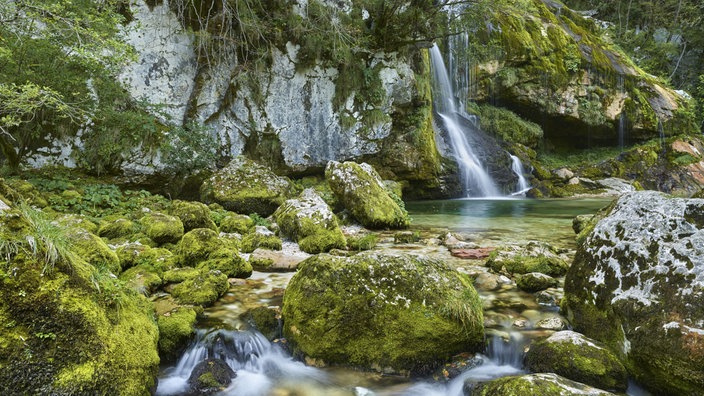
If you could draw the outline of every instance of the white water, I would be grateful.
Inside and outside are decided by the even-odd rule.
[[[437,45],[433,45],[430,52],[433,73],[434,91],[434,102],[435,110],[438,114],[448,135],[452,149],[459,167],[461,180],[466,197],[497,197],[501,195],[493,180],[484,168],[467,140],[466,133],[472,132],[463,129],[457,117],[457,111],[454,100],[453,88],[451,83],[441,54]]]
[[[524,176],[525,170],[522,163],[518,157],[513,155],[509,154],[511,158],[512,164],[512,170],[518,178],[516,189],[517,190],[510,195],[514,195],[513,196],[525,194],[531,187]]]

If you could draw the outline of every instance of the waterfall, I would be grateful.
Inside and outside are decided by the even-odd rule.
[[[277,345],[270,342],[260,333],[251,331],[236,331],[218,330],[210,332],[199,330],[192,344],[181,357],[176,366],[167,370],[159,380],[156,394],[160,396],[187,394],[189,387],[187,381],[194,367],[207,358],[218,358],[226,362],[237,374],[230,386],[219,394],[224,395],[251,396],[262,396],[269,395],[276,382],[287,381],[321,383],[326,381],[326,375],[321,371],[294,360]]]
[[[510,195],[521,195],[526,193],[531,187],[528,183],[524,175],[525,171],[522,163],[520,159],[516,156],[509,154],[512,162],[512,170],[518,178],[518,180],[515,192]]]
[[[471,132],[462,127],[458,118],[452,86],[439,49],[436,44],[432,46],[430,53],[433,74],[434,98],[434,107],[449,137],[449,141],[459,168],[461,181],[465,196],[470,197],[493,197],[500,196],[498,189],[474,152],[467,139],[466,133]]]

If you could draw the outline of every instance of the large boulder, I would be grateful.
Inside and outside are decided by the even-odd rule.
[[[601,389],[624,392],[627,387],[627,374],[625,368],[616,355],[603,345],[597,341],[589,339],[582,334],[571,331],[559,331],[545,339],[532,343],[525,357],[525,367],[532,372],[549,372],[558,374],[572,380],[593,386]]]
[[[475,387],[471,386],[473,384],[465,384],[465,393],[474,396],[523,396],[530,395],[553,396],[576,396],[580,395],[599,396],[608,396],[613,394],[584,384],[573,381],[552,373],[542,373],[517,376],[504,377],[481,384]]]
[[[271,215],[289,196],[292,188],[290,181],[286,178],[277,176],[270,169],[242,156],[238,156],[225,167],[206,180],[201,188],[201,195],[203,200],[208,203],[218,203],[228,210],[244,214],[256,213],[264,217]]]
[[[159,333],[153,317],[153,305],[143,297],[126,288],[109,272],[97,268],[72,251],[73,246],[67,243],[67,230],[51,223],[35,213],[30,223],[26,216],[31,210],[16,211],[0,203],[0,250],[3,258],[0,262],[0,373],[0,394],[7,395],[59,395],[80,394],[103,395],[148,395],[155,389],[159,362],[157,343]],[[100,240],[97,236],[89,234],[92,240]],[[96,266],[104,263],[96,259]]]
[[[303,251],[314,254],[328,251],[334,248],[345,248],[346,244],[345,238],[339,226],[335,215],[325,201],[312,189],[305,189],[298,198],[286,201],[273,215],[283,234],[297,241]]]
[[[328,182],[337,200],[364,226],[370,228],[404,228],[410,224],[410,219],[400,198],[385,187],[381,178],[371,165],[365,163],[345,162],[330,161],[327,165],[325,173]]]
[[[649,388],[661,393],[700,394],[704,384],[704,307],[702,303],[704,283],[704,200],[670,198],[658,192],[637,192],[626,194],[619,198],[605,217],[599,221],[580,247],[565,280],[565,294],[563,308],[576,330],[605,343],[624,358],[630,374]]]
[[[301,263],[285,291],[283,307],[284,335],[291,343],[296,352],[329,364],[349,364],[363,368],[406,373],[426,373],[456,353],[481,349],[483,342],[483,318],[480,300],[469,279],[440,261],[409,255],[398,255],[365,252],[349,257],[340,257],[324,254],[314,256]]]

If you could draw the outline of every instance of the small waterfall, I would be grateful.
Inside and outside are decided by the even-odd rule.
[[[658,119],[658,123],[657,125],[659,136],[661,147],[662,150],[665,151],[665,138],[666,138],[664,130],[664,126],[662,122],[662,120]]]
[[[189,386],[187,382],[192,371],[199,363],[208,358],[216,358],[224,360],[237,374],[232,383],[221,395],[260,396],[269,395],[277,382],[293,381],[301,383],[321,383],[326,381],[326,375],[321,371],[311,367],[307,367],[304,363],[295,361],[284,352],[278,345],[270,343],[264,336],[257,332],[216,330],[211,332],[199,330],[195,340],[182,356],[175,367],[166,370],[160,378],[156,394],[161,396],[172,395],[181,395],[188,392]]]
[[[461,180],[465,196],[480,197],[495,197],[501,195],[491,178],[472,149],[465,134],[469,131],[463,129],[459,121],[452,86],[438,46],[434,44],[430,51],[433,74],[434,92],[434,107],[449,137],[454,154],[459,167]]]
[[[623,151],[625,143],[625,132],[626,124],[627,120],[625,112],[622,112],[619,119],[618,136],[618,142],[619,148]]]
[[[516,191],[511,194],[512,196],[521,195],[525,194],[531,187],[528,183],[525,177],[525,171],[522,163],[520,159],[516,156],[509,154],[512,162],[512,170],[518,178],[517,186],[516,187]]]

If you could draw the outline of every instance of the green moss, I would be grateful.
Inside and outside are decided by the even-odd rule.
[[[346,248],[346,240],[341,231],[339,229],[335,230],[323,230],[315,234],[303,238],[298,241],[300,248],[305,252],[313,254],[327,252],[333,249],[342,249]]]
[[[512,376],[500,378],[479,384],[473,391],[472,395],[483,396],[522,396],[529,395],[560,396],[576,394],[610,395],[610,393],[576,382],[566,379],[555,374],[533,374],[521,376]]]
[[[116,274],[119,274],[121,268],[118,256],[113,250],[111,250],[103,240],[97,236],[88,232],[80,231],[74,231],[69,235],[73,245],[73,249],[77,255],[95,267],[103,267]]]
[[[98,236],[108,239],[114,239],[128,237],[138,232],[138,228],[136,224],[128,219],[117,217],[119,218],[113,219],[109,218],[102,221],[98,230]]]
[[[217,227],[211,218],[209,209],[205,204],[198,202],[194,202],[175,200],[172,204],[170,211],[171,214],[179,218],[182,222],[184,231],[187,232],[199,228],[204,228],[213,230],[217,230]]]
[[[211,253],[222,247],[222,242],[218,235],[218,233],[210,229],[204,228],[198,228],[185,233],[177,247],[177,252],[179,263],[183,266],[195,266],[200,262],[206,260]]]
[[[415,243],[420,241],[420,231],[402,231],[400,232],[396,232],[393,237],[395,244],[404,244]]]
[[[347,244],[349,249],[356,251],[370,250],[374,248],[378,242],[378,238],[376,234],[370,234],[352,236],[347,238]]]
[[[125,286],[139,293],[148,295],[154,292],[158,287],[162,285],[162,280],[155,269],[149,265],[144,264],[132,267],[121,274],[119,279],[125,282]]]
[[[190,340],[195,333],[194,327],[196,323],[196,312],[193,308],[187,307],[179,307],[174,310],[158,316],[159,339],[158,343],[159,353],[163,359],[168,361],[176,359],[180,353],[187,345]]]
[[[186,267],[182,268],[177,268],[164,272],[162,279],[167,283],[179,283],[184,281],[187,279],[196,277],[202,272],[198,269],[190,267]]]
[[[180,218],[155,212],[146,215],[141,218],[140,221],[146,235],[157,244],[176,243],[180,240],[184,233],[184,226]]]
[[[245,312],[241,317],[252,325],[269,340],[273,340],[280,337],[280,324],[279,315],[276,310],[265,307],[258,307]]]
[[[254,220],[250,217],[246,215],[241,215],[232,213],[228,213],[220,222],[220,231],[228,233],[236,233],[245,234],[249,232],[254,228],[255,224]]]
[[[245,253],[250,253],[259,248],[274,250],[282,250],[282,240],[271,232],[267,230],[265,231],[261,229],[259,230],[248,234],[243,237],[241,247],[241,251]]]
[[[487,105],[480,105],[478,109],[480,117],[480,124],[483,130],[492,134],[507,142],[518,143],[526,146],[535,148],[542,139],[543,135],[542,129],[539,125],[529,121],[524,120],[511,111],[504,109]]]
[[[529,273],[522,276],[518,277],[516,282],[519,289],[527,292],[532,293],[539,291],[544,290],[551,287],[556,287],[558,283],[557,279],[541,274],[533,274]]]
[[[228,248],[220,248],[209,255],[207,260],[200,262],[196,267],[200,269],[217,270],[229,277],[244,278],[251,276],[253,270],[251,264],[240,256],[236,249]]]
[[[508,256],[502,256],[498,250],[491,254],[487,260],[486,265],[496,272],[500,272],[504,270],[512,274],[525,274],[535,272],[542,273],[551,276],[560,276],[565,275],[569,266],[566,262],[558,257],[541,255],[535,256],[512,255]]]
[[[171,291],[173,296],[179,300],[182,304],[190,304],[203,306],[203,307],[211,305],[228,290],[229,286],[227,275],[218,271],[211,271],[204,269],[199,269],[195,276],[188,277],[182,282],[174,286]]]

